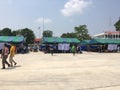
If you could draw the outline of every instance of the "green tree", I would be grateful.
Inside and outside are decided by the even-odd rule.
[[[60,36],[63,38],[76,38],[76,33],[71,32],[73,33],[64,33]]]
[[[12,33],[10,28],[5,28],[1,30],[0,31],[0,35],[3,36],[12,36]]]
[[[114,25],[116,29],[116,31],[120,31],[120,17],[119,19]]]
[[[12,36],[20,36],[21,34],[21,30],[14,30],[16,31],[12,31]]]
[[[16,31],[12,31],[12,36],[16,36],[16,34],[17,36]]]
[[[25,40],[26,38],[26,43],[29,44],[30,44],[34,43],[35,35],[32,30],[31,30],[27,28],[14,31],[10,31],[12,30],[8,28],[3,28],[5,29],[0,30],[0,35],[3,36],[18,36],[16,35],[22,36],[20,35],[24,36]]]
[[[35,43],[34,42],[35,36],[32,30],[27,28],[23,29],[17,31],[21,33],[19,35],[25,36],[23,37],[26,39],[26,43],[29,44]]]
[[[82,40],[92,39],[90,38],[92,37],[88,34],[88,30],[86,25],[79,25],[79,26],[74,28],[75,30],[76,35],[77,39]]]
[[[53,36],[53,32],[51,30],[47,30],[43,32],[43,37],[52,37]]]

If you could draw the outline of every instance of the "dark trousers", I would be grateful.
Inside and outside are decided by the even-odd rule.
[[[53,57],[53,52],[55,51],[51,50],[50,51],[50,52]]]
[[[7,64],[9,66],[10,65],[6,60],[8,56],[6,55],[4,56],[3,56],[2,60],[2,64],[3,68],[5,68],[5,64]]]

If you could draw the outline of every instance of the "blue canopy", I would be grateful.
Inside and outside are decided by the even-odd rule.
[[[44,43],[80,43],[80,41],[78,39],[74,38],[64,38],[52,37],[44,37],[42,41]]]
[[[93,44],[120,44],[120,40],[118,39],[103,39],[95,38],[89,41],[91,42],[88,43]]]
[[[0,36],[0,42],[10,42],[17,43],[24,42],[24,37],[22,36]]]

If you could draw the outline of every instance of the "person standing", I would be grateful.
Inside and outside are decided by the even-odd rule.
[[[16,52],[16,47],[13,43],[11,44],[10,53],[9,59],[11,66],[12,68],[13,66],[13,62],[15,66],[17,64],[14,60],[13,58]]]
[[[71,48],[71,52],[73,53],[73,56],[75,56],[76,50],[76,48],[74,44]]]
[[[2,69],[5,69],[5,64],[9,65],[7,66],[10,67],[10,65],[7,61],[8,56],[9,52],[9,50],[6,43],[5,45],[4,43],[4,46],[2,50],[1,56],[2,60]]]
[[[54,47],[52,46],[50,46],[50,52],[53,57]]]

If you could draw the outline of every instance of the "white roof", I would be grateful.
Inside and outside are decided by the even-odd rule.
[[[105,33],[101,33],[99,34],[92,36],[95,37],[105,35]]]

